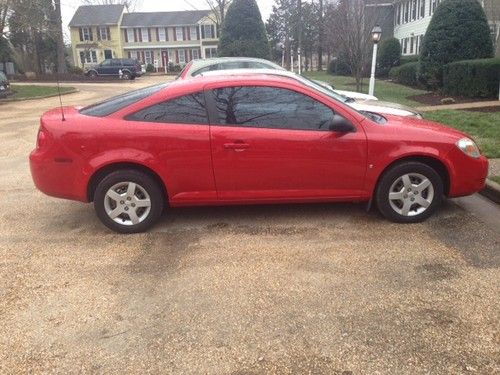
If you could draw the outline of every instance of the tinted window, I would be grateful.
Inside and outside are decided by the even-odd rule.
[[[235,61],[231,62],[226,62],[218,64],[218,66],[217,70],[224,70],[239,69],[243,69],[248,67],[248,66],[247,62],[241,61]]]
[[[237,125],[247,127],[253,127],[287,129],[318,130],[328,130],[327,122],[333,117],[333,110],[308,96],[286,89],[266,87],[232,87],[213,90],[220,124],[225,125]]]
[[[129,120],[167,123],[177,123],[200,124],[208,124],[207,111],[206,113],[205,102],[203,93],[195,93],[188,95],[182,96],[168,101],[157,104],[137,112],[127,118]]]
[[[119,59],[112,59],[111,61],[111,65],[116,66],[121,66],[121,60]]]
[[[7,81],[7,79],[6,75],[2,72],[0,70],[0,81]]]
[[[213,65],[207,66],[200,69],[192,73],[192,76],[194,76],[210,71],[218,70],[218,65],[220,64],[215,64]]]
[[[101,66],[107,66],[111,65],[112,60],[104,60],[101,64]]]
[[[125,59],[122,61],[123,65],[128,66],[132,66],[139,65],[138,61],[133,59]]]
[[[141,100],[154,94],[169,85],[165,83],[126,93],[106,100],[102,102],[91,105],[80,110],[80,113],[89,116],[104,117],[124,108]]]

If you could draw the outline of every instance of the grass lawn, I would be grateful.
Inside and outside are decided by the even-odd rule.
[[[15,93],[7,98],[18,99],[27,99],[42,96],[47,96],[57,94],[58,90],[56,86],[49,86],[27,85],[18,85],[12,84],[10,89]],[[74,87],[60,87],[61,94],[75,89],[73,88]]]
[[[500,158],[500,112],[478,112],[458,110],[442,110],[438,111],[425,112],[425,118],[446,124],[469,134],[474,138],[485,155],[490,158]]]
[[[500,184],[500,176],[490,176],[489,179],[491,179],[497,183],[498,184]]]
[[[377,80],[375,86],[375,96],[380,100],[394,102],[414,107],[417,106],[421,106],[424,104],[408,99],[407,97],[426,93],[426,91],[405,86],[387,81]],[[355,81],[354,78],[346,76],[334,76],[324,72],[304,72],[303,74],[312,79],[321,80],[330,83],[336,88],[340,90],[356,91]],[[368,93],[369,78],[364,78],[362,93]]]

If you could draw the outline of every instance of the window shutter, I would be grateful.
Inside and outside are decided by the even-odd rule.
[[[186,40],[186,32],[185,27],[182,27],[182,30],[183,40]]]
[[[131,52],[130,51],[126,52],[128,53],[128,57],[130,60],[131,56]]]
[[[186,27],[187,35],[187,40],[191,40],[190,29],[189,27]]]
[[[80,41],[83,41],[83,32],[81,26],[79,29],[79,35]]]
[[[201,25],[201,38],[204,39],[205,39],[205,32],[204,25]]]
[[[148,42],[151,42],[152,40],[151,33],[151,29],[149,28],[147,29],[148,33]]]
[[[215,31],[215,29],[214,25],[210,25],[211,29],[211,32],[212,38],[216,38]]]
[[[168,33],[168,28],[165,27],[165,38],[167,42],[169,40]]]
[[[174,41],[177,41],[176,29],[177,28],[173,27],[173,35]]]
[[[125,36],[124,34],[125,40],[125,42],[128,43],[128,33],[127,31],[129,30],[125,29],[124,28],[124,32]]]
[[[179,54],[177,49],[175,52],[176,60],[177,65],[179,62]]]
[[[199,26],[198,24],[196,27],[196,40],[199,40],[200,39]]]
[[[158,28],[154,29],[156,30],[156,41],[160,41],[159,33],[159,29]]]
[[[138,30],[139,42],[143,42],[142,35],[142,30],[140,27]]]
[[[89,27],[89,31],[90,41],[93,41],[93,34],[92,27]]]
[[[106,27],[107,33],[107,37],[108,39],[106,40],[111,40],[111,38],[110,27]]]
[[[96,28],[97,36],[97,40],[100,41],[101,39],[101,28],[99,27]]]

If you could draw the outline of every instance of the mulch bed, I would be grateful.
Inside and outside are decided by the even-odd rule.
[[[441,99],[446,98],[452,98],[456,101],[453,104],[467,103],[485,101],[490,101],[495,99],[491,98],[471,98],[455,96],[445,95],[433,92],[428,93],[410,96],[407,98],[429,106],[438,105],[442,105]]]

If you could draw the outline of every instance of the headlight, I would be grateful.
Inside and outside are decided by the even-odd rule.
[[[463,152],[469,156],[473,158],[479,158],[480,156],[480,151],[478,147],[475,143],[475,142],[468,138],[461,138],[456,144],[459,149]]]

